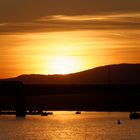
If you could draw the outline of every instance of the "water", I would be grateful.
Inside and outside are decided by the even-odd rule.
[[[28,116],[24,119],[25,118],[15,118],[15,116],[0,116],[0,140],[139,140],[140,138],[140,120],[129,120],[128,115],[129,117],[129,113],[125,112],[126,113],[118,112],[82,112],[82,114],[81,115],[77,115],[73,112],[54,112],[54,115],[46,116]],[[116,124],[118,119],[120,119],[121,123],[120,125]]]

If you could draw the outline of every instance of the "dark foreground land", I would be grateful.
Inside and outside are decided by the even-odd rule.
[[[15,85],[9,85],[1,84],[0,87],[0,109],[3,110],[15,110],[16,106],[25,105],[26,110],[30,110],[34,111],[38,110],[75,110],[96,111],[140,111],[140,85],[86,85],[27,85],[23,84]]]

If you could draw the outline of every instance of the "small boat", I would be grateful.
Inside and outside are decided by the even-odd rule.
[[[48,116],[48,113],[47,112],[43,112],[42,111],[41,116]]]
[[[53,112],[47,112],[48,115],[53,115]]]
[[[81,114],[81,111],[76,111],[75,114]]]
[[[44,116],[53,115],[53,112],[43,112],[42,111],[41,116]]]
[[[140,113],[135,112],[131,112],[129,116],[130,119],[140,119]]]
[[[120,120],[118,120],[118,125],[121,124]]]

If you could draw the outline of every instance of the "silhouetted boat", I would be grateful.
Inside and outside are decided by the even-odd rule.
[[[81,114],[81,111],[76,111],[75,114]]]
[[[48,115],[53,115],[53,112],[47,112]]]
[[[121,124],[120,120],[118,120],[118,125]]]
[[[43,112],[42,111],[41,116],[44,116],[53,115],[53,112]]]
[[[131,120],[132,119],[140,119],[140,113],[132,112],[131,112],[129,116]]]

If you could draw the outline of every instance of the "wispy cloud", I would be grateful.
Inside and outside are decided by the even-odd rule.
[[[45,21],[43,22],[48,21],[86,21],[97,20],[101,20],[105,18],[101,16],[86,15],[77,15],[73,16],[61,15],[56,15],[52,16],[48,16],[42,17],[39,19],[36,20],[41,22]]]
[[[6,23],[0,23],[0,26],[4,26],[8,24]]]
[[[27,32],[44,32],[57,31],[76,30],[94,30],[101,29],[99,30],[114,29],[131,29],[129,30],[134,29],[140,30],[140,12],[127,12],[122,13],[107,13],[103,15],[75,15],[71,16],[65,15],[60,15],[44,16],[30,22],[22,22],[4,23],[0,23],[0,33],[5,33],[20,32],[18,33]]]
[[[110,13],[103,15],[76,15],[72,16],[62,15],[58,15],[48,16],[42,17],[36,20],[41,22],[54,21],[74,21],[72,22],[76,21],[74,22],[80,21],[78,22],[87,21],[117,21],[117,20],[122,22],[127,21],[132,22],[130,21],[135,22],[137,19],[139,23],[140,21],[140,12],[136,12],[138,13]]]

